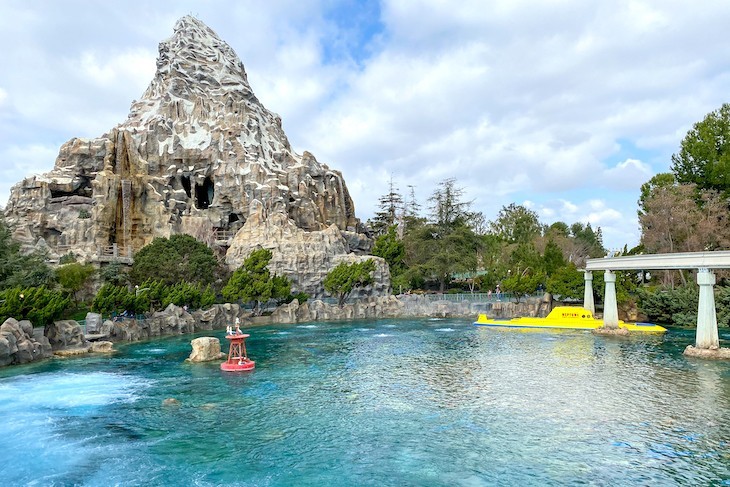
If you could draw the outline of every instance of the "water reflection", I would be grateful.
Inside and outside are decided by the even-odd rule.
[[[0,445],[5,453],[0,468],[13,473],[9,483],[144,484],[237,484],[243,468],[249,485],[561,485],[572,484],[625,485],[720,484],[729,478],[730,398],[730,364],[689,360],[680,354],[688,338],[681,333],[626,339],[611,339],[580,331],[530,332],[474,327],[463,321],[446,319],[435,321],[407,320],[264,327],[252,330],[247,346],[258,367],[250,374],[223,374],[217,364],[195,365],[183,363],[190,351],[190,336],[126,346],[116,356],[49,363],[42,368],[26,368],[0,379],[0,409],[10,421],[13,446],[0,436]],[[49,386],[63,384],[101,399],[79,407],[31,400],[40,394],[22,374],[35,375]],[[33,439],[49,433],[53,439],[40,445]],[[39,460],[31,466],[19,461],[30,455]],[[178,398],[178,405],[162,406],[164,399]],[[93,452],[93,461],[79,461]]]

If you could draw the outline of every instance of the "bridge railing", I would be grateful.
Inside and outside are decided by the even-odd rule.
[[[430,301],[470,302],[484,303],[497,302],[512,302],[517,301],[517,297],[511,293],[499,292],[501,293],[433,293],[417,294]],[[530,295],[520,296],[520,300],[529,298]]]

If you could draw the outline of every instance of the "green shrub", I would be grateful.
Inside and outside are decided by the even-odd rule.
[[[371,258],[367,260],[350,264],[343,262],[339,264],[326,275],[323,283],[325,290],[333,296],[337,296],[339,306],[342,307],[346,299],[356,287],[365,287],[373,282],[372,274],[375,270],[375,263]]]
[[[153,242],[141,249],[135,256],[130,276],[133,283],[140,283],[149,279],[161,280],[166,284],[171,286],[181,282],[195,282],[205,285],[214,283],[221,272],[219,264],[212,250],[205,245],[189,235],[174,235],[169,238],[155,238]]]
[[[656,291],[649,289],[639,289],[638,294],[638,306],[647,316],[650,321],[662,324],[667,324],[679,326],[691,326],[696,325],[698,302],[698,290],[696,286],[689,285],[672,289],[666,289],[662,288]]]
[[[271,299],[279,300],[286,299],[291,293],[291,283],[286,276],[271,276],[270,272],[267,267],[272,257],[271,251],[267,249],[256,249],[244,261],[242,266],[234,272],[222,290],[223,297],[230,302],[241,301],[245,303],[255,302],[254,312],[258,314],[262,311],[261,304],[267,302]]]
[[[17,287],[7,289],[0,293],[0,324],[10,317],[20,320],[30,320],[34,326],[42,326],[52,322],[60,317],[70,304],[70,299],[61,292],[53,291],[42,286],[33,288],[23,288]]]

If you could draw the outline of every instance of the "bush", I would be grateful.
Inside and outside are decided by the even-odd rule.
[[[220,273],[219,264],[211,249],[190,235],[174,235],[169,238],[155,238],[153,242],[141,249],[135,256],[130,276],[133,283],[140,283],[149,279],[161,280],[166,284],[172,286],[179,282],[190,282],[205,285],[214,283]]]
[[[254,312],[258,314],[262,312],[261,305],[271,299],[284,300],[291,295],[291,283],[286,276],[271,276],[267,267],[272,257],[271,251],[267,249],[256,249],[244,261],[242,266],[236,270],[222,290],[223,297],[230,302],[241,301],[245,303],[255,302]]]
[[[137,312],[134,293],[129,291],[125,286],[116,286],[112,284],[104,284],[97,294],[92,304],[92,310],[103,315],[128,311]]]
[[[696,326],[698,303],[698,290],[696,286],[689,285],[673,289],[662,289],[655,291],[648,289],[639,289],[638,294],[638,306],[647,316],[650,321],[662,324],[669,324],[679,326]],[[723,303],[721,299],[719,304]]]
[[[56,271],[58,281],[64,289],[70,292],[75,302],[77,298],[76,294],[85,287],[88,281],[95,271],[95,268],[90,264],[81,264],[77,262],[73,262],[59,267]]]
[[[128,266],[118,261],[113,261],[100,268],[100,275],[102,282],[118,286],[124,285],[129,283],[128,270]]]
[[[34,288],[22,288],[18,287],[7,289],[0,293],[0,324],[10,317],[20,320],[29,320],[36,326],[41,326],[52,322],[60,317],[70,304],[70,299],[61,292],[53,291],[42,286]]]
[[[121,313],[126,311],[138,314],[153,310],[158,311],[164,309],[171,304],[182,307],[187,305],[190,309],[198,309],[210,307],[216,300],[215,294],[212,290],[210,285],[204,288],[200,284],[194,283],[182,282],[169,286],[160,281],[148,281],[131,291],[125,286],[115,286],[107,283],[101,288],[94,301],[92,308],[95,312],[104,314]]]
[[[365,287],[373,282],[372,274],[375,270],[375,263],[371,258],[367,260],[350,264],[343,262],[339,264],[326,275],[323,283],[325,290],[333,296],[338,297],[338,305],[342,307],[346,299],[356,287]]]

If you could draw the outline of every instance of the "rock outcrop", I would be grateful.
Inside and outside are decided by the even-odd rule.
[[[319,163],[311,153],[295,154],[284,132],[280,117],[265,108],[251,90],[244,67],[232,48],[200,21],[187,15],[176,23],[172,37],[160,43],[156,74],[139,101],[134,101],[127,120],[97,139],[72,139],[61,147],[52,172],[27,178],[13,187],[5,212],[15,237],[28,248],[42,246],[56,259],[71,251],[85,261],[131,260],[133,253],[154,239],[184,232],[230,253],[226,261],[235,268],[256,240],[251,234],[269,235],[277,224],[283,235],[295,235],[302,243],[280,251],[276,268],[304,286],[300,290],[317,295],[322,291],[313,287],[323,269],[316,266],[337,264],[337,256],[368,252],[372,243],[361,231],[351,198],[341,173]],[[389,288],[389,276],[381,267],[378,284],[366,292],[376,294]],[[291,255],[291,250],[304,251],[315,247],[320,255],[309,260],[307,255]],[[268,222],[265,229],[258,230],[248,220],[251,214],[261,216],[257,222]],[[258,239],[257,244],[271,247],[272,243]]]
[[[60,320],[46,326],[44,332],[50,343],[54,351],[62,349],[70,349],[82,347],[88,347],[89,345],[85,338],[84,333],[80,325],[74,320]]]
[[[247,220],[242,229],[235,235],[225,260],[233,269],[239,267],[250,253],[257,248],[268,248],[273,252],[268,267],[272,273],[287,276],[292,280],[293,288],[306,293],[315,298],[324,297],[322,282],[327,272],[342,262],[350,263],[371,258],[375,263],[374,284],[364,289],[355,289],[351,297],[356,298],[370,296],[383,296],[389,294],[390,275],[387,263],[380,257],[360,255],[351,251],[348,241],[334,224],[321,231],[309,232],[297,227],[293,221],[281,213],[274,213],[267,216],[262,204],[253,204]]]
[[[132,342],[162,336],[187,334],[205,330],[224,329],[235,322],[237,317],[245,324],[252,314],[243,310],[236,304],[217,304],[206,310],[198,310],[190,314],[181,307],[171,304],[163,311],[154,313],[151,317],[143,320],[131,319],[123,319],[116,321],[108,320],[104,321],[99,330],[100,335],[113,342]]]
[[[52,356],[52,350],[51,345],[40,329],[36,331],[30,322],[25,320],[19,322],[13,318],[8,318],[0,327],[0,366],[27,363]]]
[[[221,350],[220,339],[213,337],[199,337],[191,341],[192,350],[187,362],[198,363],[219,360],[226,356]]]

